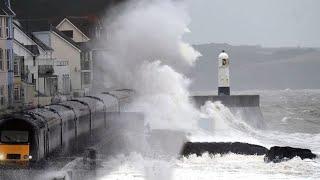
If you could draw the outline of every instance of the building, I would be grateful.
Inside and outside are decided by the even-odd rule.
[[[86,18],[82,18],[80,17],[78,18],[75,17],[71,18],[65,18],[60,22],[56,25],[56,28],[65,35],[74,41],[81,49],[80,59],[81,73],[81,88],[84,89],[84,94],[88,94],[91,92],[92,84],[92,56],[91,39],[88,37],[93,34],[91,26],[88,22]]]
[[[45,105],[50,103],[52,97],[59,93],[58,84],[58,78],[60,74],[55,74],[55,69],[57,62],[52,57],[53,49],[47,46],[34,36],[23,29],[20,25],[18,21],[13,22],[14,30],[14,52],[15,56],[19,59],[21,64],[14,62],[19,65],[21,73],[23,88],[21,92],[24,96],[22,96],[21,100],[25,106]],[[67,71],[66,74],[70,74]],[[65,92],[64,90],[61,91]]]
[[[93,64],[94,50],[92,45],[94,44],[92,38],[95,39],[99,36],[101,30],[100,26],[95,25],[96,21],[92,21],[87,17],[70,17],[61,19],[61,18],[45,20],[27,20],[21,21],[22,26],[49,47],[53,49],[52,58],[67,62],[69,67],[71,84],[70,82],[71,90],[71,94],[76,97],[90,94],[92,91],[92,85],[93,73],[92,69]],[[58,87],[64,87],[63,83],[58,83]],[[60,67],[57,71],[61,70]],[[62,82],[62,80],[58,81]]]
[[[15,14],[10,8],[10,4],[9,1],[3,2],[5,1],[0,1],[0,109],[5,109],[9,106],[13,106],[13,85],[14,87],[13,81],[14,83],[13,76],[13,57],[12,42],[13,36],[11,22]]]
[[[12,70],[14,77],[14,85],[12,90],[13,100],[15,107],[33,107],[39,105],[46,105],[50,103],[53,97],[61,95],[72,96],[76,97],[90,94],[92,83],[92,51],[90,38],[69,20],[65,18],[55,27],[48,23],[40,23],[31,20],[23,21],[16,20],[12,23],[12,56],[14,60],[12,63]],[[10,80],[7,66],[4,66],[0,76],[1,82],[3,87],[9,87],[8,82]],[[0,61],[2,56],[4,64],[10,54],[8,48],[7,38],[3,45],[3,53],[0,52]],[[9,88],[0,89],[0,94],[3,100],[3,105],[8,104],[9,96]]]
[[[85,57],[86,50],[81,48],[78,44],[69,37],[51,25],[48,30],[42,31],[36,31],[32,34],[39,39],[45,44],[54,50],[52,53],[52,58],[56,59],[57,63],[59,61],[61,65],[68,65],[70,73],[70,77],[63,77],[58,80],[60,83],[60,87],[64,87],[63,83],[65,79],[70,78],[71,82],[70,86],[71,88],[72,95],[76,97],[85,95],[90,93],[91,83],[91,76],[90,78],[91,69],[90,67],[86,68],[85,64],[80,64],[88,58],[88,61],[90,61],[90,55]],[[81,59],[85,59],[82,62]],[[58,69],[61,70],[61,68]]]
[[[91,93],[98,93],[104,90],[100,80],[104,80],[104,78],[101,78],[101,72],[99,72],[99,68],[105,49],[98,44],[97,42],[100,38],[103,27],[98,17],[67,17],[62,19],[61,19],[55,23],[58,30],[64,33],[75,41],[84,50],[81,57],[83,67],[82,68],[82,77],[83,81],[91,79],[91,83],[90,84],[92,88]]]

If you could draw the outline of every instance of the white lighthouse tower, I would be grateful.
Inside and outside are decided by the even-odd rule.
[[[226,95],[230,95],[230,82],[229,65],[229,57],[227,53],[223,50],[219,55],[218,60],[218,95],[221,96]]]

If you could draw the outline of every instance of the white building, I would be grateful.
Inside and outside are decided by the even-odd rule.
[[[16,22],[14,25],[14,33],[15,37],[14,44],[14,52],[18,57],[22,57],[24,64],[24,69],[23,67],[25,73],[23,78],[24,86],[27,87],[34,86],[36,97],[33,98],[33,104],[39,104],[44,105],[50,103],[52,97],[58,94],[70,94],[71,92],[70,73],[68,61],[67,61],[53,57],[54,53],[54,50],[30,33],[26,31]],[[32,93],[30,92],[30,88],[24,88],[24,93],[26,96],[25,101],[30,104]]]
[[[52,57],[61,63],[56,64],[68,64],[69,68],[71,80],[71,90],[74,96],[82,96],[89,93],[91,86],[91,77],[86,75],[88,73],[83,68],[81,62],[81,58],[85,51],[75,42],[70,38],[58,30],[54,27],[50,27],[47,31],[43,31],[33,32],[34,35],[41,40],[45,44],[53,49]],[[91,71],[89,67],[87,71]],[[62,82],[63,78],[59,81]]]
[[[85,19],[69,18],[65,18],[55,27],[63,34],[69,38],[73,40],[72,41],[76,43],[77,45],[81,50],[80,58],[81,74],[81,87],[84,91],[84,94],[87,94],[91,92],[92,84],[92,52],[91,48],[88,47],[92,45],[91,43],[90,45],[89,31],[90,31]],[[77,24],[78,26],[74,25]]]

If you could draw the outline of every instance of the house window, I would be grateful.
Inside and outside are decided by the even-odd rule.
[[[24,89],[24,88],[21,87],[20,92],[20,96],[22,100],[25,96]]]
[[[4,87],[2,86],[0,86],[0,95],[1,97],[4,96]]]
[[[10,58],[10,49],[6,49],[6,59],[9,60]]]
[[[5,105],[5,101],[4,92],[4,86],[0,86],[0,104],[1,106]]]
[[[91,73],[89,72],[82,72],[82,83],[85,85],[87,85],[91,83]]]
[[[3,31],[3,19],[5,18],[1,17],[0,18],[0,38],[4,37],[3,36],[2,29]]]
[[[63,86],[62,84],[63,88],[63,93],[65,94],[69,94],[70,92],[70,76],[67,74],[63,74]]]
[[[9,21],[10,20],[6,19],[6,37],[9,38],[10,38],[9,25]]]
[[[12,51],[12,49],[7,49],[3,52],[5,52],[5,56],[7,60],[7,68],[8,70],[12,70],[12,65],[14,64],[11,64],[9,60],[10,60],[10,54]]]
[[[36,84],[36,81],[34,73],[32,73],[31,76],[32,84]]]
[[[88,52],[81,52],[81,70],[90,70],[90,53]]]
[[[73,31],[71,30],[65,30],[60,32],[62,32],[62,33],[71,38],[73,38]]]
[[[4,49],[0,48],[0,70],[4,70],[4,63],[3,54],[3,50]],[[1,18],[0,17],[0,19],[1,19]]]
[[[14,90],[14,99],[15,101],[19,101],[20,99],[20,88],[19,87],[15,87]]]
[[[19,76],[20,75],[19,68],[19,62],[18,61],[14,61],[14,76]]]

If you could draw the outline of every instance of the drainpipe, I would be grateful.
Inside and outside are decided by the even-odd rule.
[[[8,67],[8,93],[9,107],[13,107],[13,97],[14,87],[13,89],[14,84],[14,80],[13,63],[13,16],[10,15],[8,18],[8,30],[7,45],[7,49],[10,50],[6,52],[9,53],[9,57],[8,62],[9,62]],[[11,9],[11,7],[10,0],[6,0],[6,4],[9,9]]]

